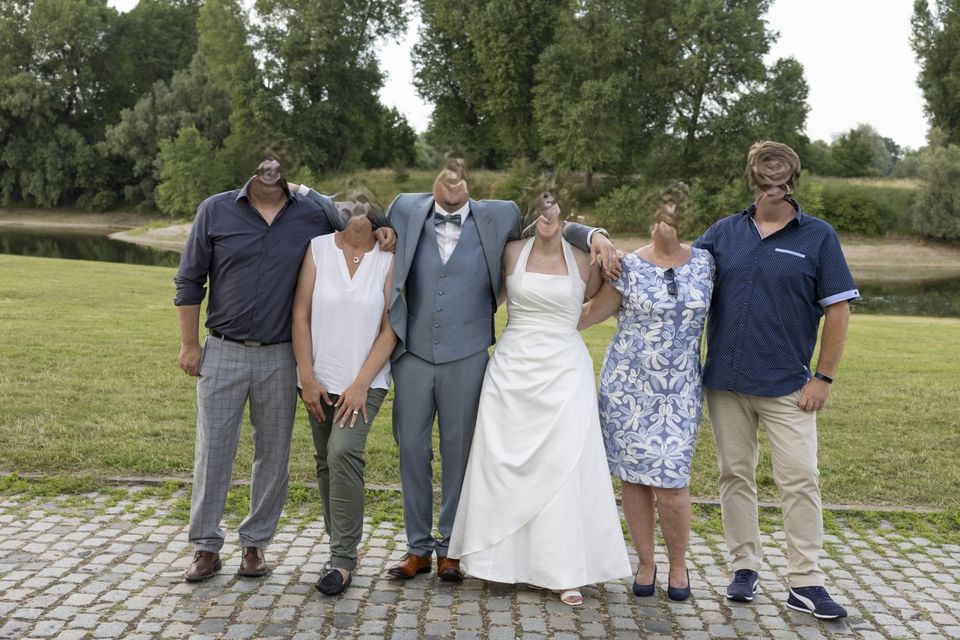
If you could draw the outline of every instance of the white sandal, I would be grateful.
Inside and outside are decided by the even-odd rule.
[[[579,589],[571,589],[562,592],[560,595],[560,600],[565,604],[572,607],[581,605],[583,602],[583,598]]]

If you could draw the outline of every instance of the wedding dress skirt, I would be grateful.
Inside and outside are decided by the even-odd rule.
[[[595,378],[591,358],[577,329],[585,287],[568,243],[562,242],[568,276],[525,272],[533,238],[523,248],[515,271],[506,278],[509,320],[487,368],[480,399],[478,418],[448,554],[461,560],[462,569],[477,578],[504,583],[527,583],[555,590],[632,576],[606,459],[599,421]]]

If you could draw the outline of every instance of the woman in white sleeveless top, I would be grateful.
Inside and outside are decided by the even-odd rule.
[[[388,391],[390,378],[389,357],[397,341],[387,317],[393,255],[381,250],[374,236],[371,218],[378,209],[361,195],[357,199],[338,206],[346,221],[345,230],[313,238],[303,261],[293,305],[293,346],[298,368],[302,398],[307,409],[316,451],[316,469],[326,529],[330,538],[331,561],[315,587],[328,596],[342,593],[350,584],[357,559],[357,548],[361,538],[364,503],[364,452],[369,429]]]
[[[506,583],[524,583],[561,591],[561,600],[572,606],[583,602],[578,586],[631,576],[620,519],[606,465],[592,361],[577,328],[583,299],[597,291],[601,282],[598,268],[589,268],[589,257],[562,240],[559,210],[551,194],[543,194],[534,238],[508,243],[504,256],[509,320],[490,360],[482,387],[477,423],[449,550],[467,572],[482,579]]]

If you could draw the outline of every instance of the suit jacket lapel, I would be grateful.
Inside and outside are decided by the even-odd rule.
[[[493,219],[488,213],[482,203],[469,199],[470,210],[474,218],[487,266],[495,300],[498,296],[501,271],[501,252],[498,246],[495,226]]]
[[[404,246],[404,251],[402,269],[402,273],[395,273],[394,278],[394,282],[405,282],[416,253],[417,245],[425,223],[427,216],[433,212],[434,200],[429,198],[424,206],[415,207],[407,221],[406,236],[403,240]]]

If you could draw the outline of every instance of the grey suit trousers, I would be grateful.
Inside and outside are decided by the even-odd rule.
[[[193,489],[188,537],[197,550],[219,552],[224,542],[224,532],[220,525],[231,480],[232,464],[237,449],[244,411],[248,402],[253,430],[254,454],[250,495],[250,511],[237,530],[242,546],[265,547],[274,534],[287,496],[289,454],[296,407],[296,368],[291,343],[252,347],[208,336],[204,345],[197,391],[198,402]]]
[[[439,556],[446,556],[474,432],[481,389],[489,354],[486,350],[449,363],[435,364],[426,361],[407,351],[391,364],[395,388],[393,411],[393,433],[400,450],[400,470],[405,522],[409,552],[421,557],[430,556],[434,551]],[[440,539],[433,537],[433,503],[432,436],[435,416],[438,420],[441,461],[441,506],[438,523]]]

